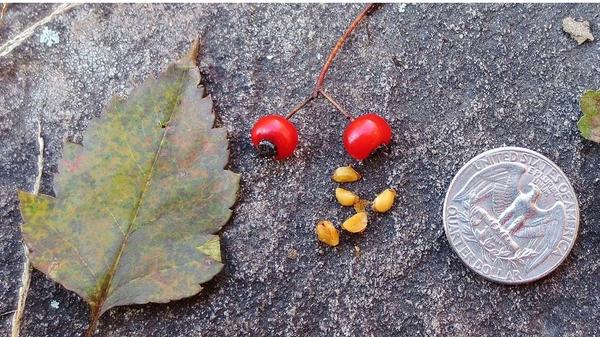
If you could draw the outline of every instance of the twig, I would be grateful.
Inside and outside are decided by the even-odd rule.
[[[0,57],[8,55],[11,51],[17,47],[30,37],[35,31],[39,27],[51,21],[55,17],[60,14],[80,4],[61,4],[51,13],[47,16],[32,25],[5,43],[0,46]]]
[[[30,278],[32,269],[29,258],[29,252],[27,246],[23,245],[24,249],[24,257],[23,270],[21,280],[21,286],[19,289],[17,306],[12,319],[11,337],[19,337],[21,324],[30,283]],[[41,135],[42,131],[41,127],[41,123],[38,119],[37,139],[39,152],[37,160],[38,172],[36,176],[32,193],[38,195],[40,188],[43,170],[44,154],[44,141]]]
[[[42,121],[38,120],[38,131],[37,135],[38,147],[39,151],[37,164],[38,168],[38,173],[35,180],[34,184],[33,193],[37,195],[40,189],[43,170],[44,156],[43,158],[45,145],[42,137],[42,133],[41,122]]]
[[[287,114],[285,118],[288,119],[290,119],[295,113],[299,111],[307,104],[315,98],[316,97],[310,96],[300,103],[295,107]]]
[[[296,113],[302,109],[307,104],[318,97],[321,94],[339,110],[343,114],[348,118],[352,119],[351,115],[332,99],[331,96],[327,96],[322,90],[322,88],[326,75],[334,60],[351,34],[365,17],[373,11],[380,5],[376,4],[367,4],[364,8],[351,23],[339,39],[329,54],[326,61],[321,70],[312,92],[311,95],[306,98],[292,109],[286,116],[287,120],[290,118]]]
[[[4,18],[7,12],[8,8],[8,2],[4,2],[0,11],[0,26],[1,28],[4,24]]]
[[[373,3],[365,5],[365,7],[353,21],[339,39],[334,47],[331,51],[320,73],[312,93],[311,96],[313,97],[317,97],[321,89],[326,75],[335,58],[343,46],[350,35],[359,24],[367,15],[377,8],[378,5]]]
[[[324,90],[320,89],[319,92],[319,94],[323,95],[323,97],[324,97],[335,107],[345,116],[349,119],[352,120],[353,118],[351,114],[341,106],[338,102],[333,99],[333,97],[326,93]]]
[[[13,313],[17,311],[15,310],[11,310],[6,312],[0,313],[0,317],[2,317]]]

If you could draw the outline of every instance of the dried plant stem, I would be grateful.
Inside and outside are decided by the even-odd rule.
[[[19,289],[17,307],[12,318],[11,337],[18,337],[20,333],[20,328],[25,306],[27,296],[30,284],[30,278],[32,269],[29,258],[29,252],[27,247],[23,244],[24,250],[24,257],[23,270],[21,278],[21,286]],[[39,154],[37,159],[38,171],[32,193],[38,195],[40,187],[43,169],[44,155],[44,141],[41,135],[42,130],[41,127],[41,123],[38,119],[38,128],[37,137]]]
[[[320,94],[324,97],[335,107],[346,117],[351,120],[353,119],[352,115],[339,104],[338,102],[333,99],[333,97],[326,93],[324,90],[320,89],[319,91],[319,95]]]
[[[7,12],[8,8],[8,2],[4,2],[0,11],[0,26],[1,28],[4,24],[4,18]]]
[[[351,34],[354,30],[367,15],[377,8],[378,5],[373,3],[365,5],[365,7],[353,21],[339,39],[334,47],[331,51],[320,73],[312,93],[310,96],[317,97],[322,87],[325,77],[335,58]]]
[[[30,277],[32,269],[28,255],[28,251],[27,247],[23,244],[24,250],[24,257],[23,270],[21,278],[21,287],[19,288],[17,308],[14,312],[12,320],[11,337],[19,337],[22,318],[23,316],[26,300],[30,284]]]
[[[286,119],[288,119],[292,117],[295,113],[299,111],[307,104],[315,98],[311,96],[309,96],[297,105],[286,115]]]
[[[51,13],[49,15],[38,21],[11,39],[0,46],[0,57],[8,55],[11,51],[17,47],[30,37],[35,31],[39,27],[51,21],[55,17],[72,8],[80,4],[61,4]]]
[[[378,4],[371,3],[366,5],[363,9],[352,22],[338,40],[336,44],[330,52],[325,63],[320,72],[318,78],[311,94],[300,103],[293,108],[286,116],[287,120],[290,118],[296,113],[302,109],[307,104],[318,97],[319,95],[323,95],[337,109],[348,118],[352,119],[351,115],[332,99],[332,97],[325,94],[322,90],[322,88],[326,75],[334,60],[351,34],[365,17],[377,8]]]

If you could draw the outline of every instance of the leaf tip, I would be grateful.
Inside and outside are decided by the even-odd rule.
[[[215,235],[207,241],[200,245],[196,247],[200,252],[214,260],[218,262],[222,262],[221,258],[220,245],[220,238]]]
[[[579,104],[581,110],[583,114],[577,123],[577,125],[582,137],[594,141],[600,141],[599,135],[600,123],[600,90],[585,90],[581,97]]]
[[[179,60],[178,64],[185,67],[195,67],[197,66],[197,62],[196,62],[199,52],[201,44],[199,38],[196,38],[192,43],[187,53]]]
[[[19,201],[20,205],[19,205],[21,210],[23,210],[23,207],[33,203],[35,201],[36,195],[27,191],[19,189],[17,190],[17,194]]]
[[[577,123],[577,125],[582,137],[588,139],[589,139],[590,133],[590,127],[587,122],[587,120],[585,116],[581,116]]]

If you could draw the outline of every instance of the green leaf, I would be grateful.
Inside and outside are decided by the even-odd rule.
[[[99,316],[114,306],[152,302],[166,302],[194,295],[202,289],[200,284],[209,280],[222,269],[218,232],[230,217],[239,184],[239,175],[223,169],[229,157],[226,130],[213,127],[212,98],[205,96],[196,62],[199,45],[196,41],[186,57],[172,65],[156,79],[148,79],[125,100],[115,100],[101,117],[90,124],[84,138],[83,146],[70,143],[64,145],[64,154],[54,186],[56,198],[19,191],[21,213],[25,222],[22,226],[23,237],[30,250],[33,265],[58,283],[75,292],[89,303],[92,315],[88,335],[92,334]]]
[[[595,91],[593,90],[589,90],[584,92],[580,100],[580,107],[583,113],[583,115],[578,122],[578,126],[582,136],[587,139],[597,142],[600,142],[600,90]]]

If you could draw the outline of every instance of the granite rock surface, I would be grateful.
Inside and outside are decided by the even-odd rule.
[[[591,336],[600,334],[600,145],[582,139],[577,132],[578,98],[585,88],[600,88],[600,54],[597,41],[578,44],[561,29],[561,20],[568,16],[591,22],[593,33],[600,23],[600,5],[385,5],[368,18],[344,47],[327,77],[325,88],[356,115],[372,111],[385,115],[394,129],[394,142],[390,147],[359,164],[344,152],[340,137],[347,120],[320,99],[294,118],[302,140],[293,158],[280,162],[256,157],[247,138],[253,121],[267,113],[285,113],[309,93],[327,53],[362,5],[323,4],[301,5],[163,5],[82,5],[58,16],[0,62],[0,336],[10,336],[10,311],[15,309],[23,262],[16,189],[31,189],[37,172],[37,124],[40,120],[45,144],[41,193],[52,194],[52,182],[65,140],[80,143],[90,120],[99,116],[113,95],[127,95],[131,89],[181,55],[196,36],[203,40],[200,67],[220,124],[228,130],[231,150],[230,169],[242,174],[240,194],[232,219],[221,232],[225,268],[198,296],[165,304],[138,305],[111,309],[102,319],[96,336]],[[504,286],[486,281],[469,270],[450,248],[443,232],[441,209],[446,189],[457,170],[473,156],[485,150],[504,145],[527,147],[548,156],[564,170],[579,197],[581,216],[579,237],[568,259],[544,280],[521,286]],[[324,217],[339,223],[352,213],[336,204],[330,174],[335,167],[352,164],[366,177],[351,187],[369,198],[388,186],[398,190],[398,203],[388,215],[375,217],[364,235],[342,235],[342,243],[334,250],[316,242],[313,224]],[[21,336],[80,336],[87,325],[88,307],[76,296],[34,270]],[[10,5],[0,36],[0,44],[48,14],[56,5]],[[45,29],[60,40],[53,45],[42,37]]]

